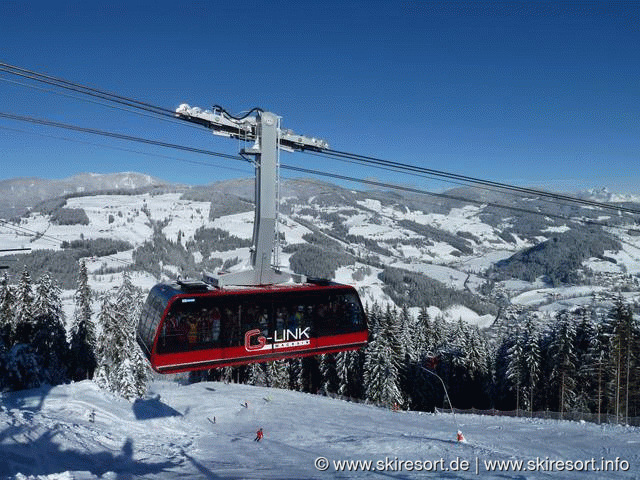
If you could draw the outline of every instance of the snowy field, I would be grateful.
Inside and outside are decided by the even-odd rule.
[[[142,478],[184,479],[259,479],[398,478],[442,478],[531,479],[640,478],[640,429],[621,426],[602,426],[586,423],[465,415],[433,414],[394,411],[296,392],[222,383],[203,383],[185,386],[166,381],[153,382],[147,399],[131,403],[98,389],[91,381],[2,395],[0,410],[0,477],[14,479],[119,479]],[[264,428],[265,438],[259,443],[253,441],[257,428]],[[454,436],[460,427],[468,443],[457,443]],[[492,462],[504,461],[502,471],[490,471]],[[352,471],[335,463],[354,460]]]

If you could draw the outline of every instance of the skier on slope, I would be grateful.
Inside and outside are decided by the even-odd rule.
[[[255,437],[254,441],[258,442],[262,439],[264,435],[263,432],[263,428],[260,428],[256,433],[256,439]]]

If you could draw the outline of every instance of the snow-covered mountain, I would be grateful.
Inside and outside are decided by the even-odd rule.
[[[619,291],[631,300],[639,298],[640,242],[637,216],[557,204],[540,198],[504,195],[493,191],[458,188],[436,197],[383,191],[354,191],[324,182],[301,179],[282,182],[280,214],[281,265],[307,275],[329,277],[358,287],[364,301],[419,307],[428,306],[432,315],[440,314],[453,321],[459,318],[485,326],[492,325],[507,303],[543,313],[590,302],[605,302]],[[22,219],[0,225],[0,244],[4,248],[31,247],[31,255],[14,257],[11,273],[19,272],[23,261],[36,270],[44,265],[70,291],[74,286],[73,266],[79,257],[87,257],[93,287],[100,292],[118,281],[119,272],[135,263],[134,281],[143,288],[178,275],[199,277],[201,270],[238,269],[248,260],[253,218],[253,179],[233,180],[202,187],[172,186],[144,175],[127,173],[105,176],[89,174],[62,181],[42,181],[22,190],[36,189],[40,200]],[[4,182],[4,188],[17,188],[17,182]],[[568,216],[585,220],[581,222],[564,219]]]
[[[0,410],[0,477],[13,479],[72,480],[137,478],[190,479],[258,479],[393,478],[472,478],[499,479],[576,478],[637,479],[640,466],[640,432],[639,428],[552,420],[490,416],[400,412],[303,393],[243,385],[205,382],[185,386],[169,381],[154,381],[146,398],[131,403],[99,389],[92,381],[3,394]],[[253,442],[257,430],[262,427],[265,434],[263,441]],[[461,430],[467,443],[456,442],[456,430]]]
[[[18,178],[0,181],[0,218],[9,218],[22,215],[30,208],[45,200],[71,194],[80,194],[84,192],[112,191],[117,190],[138,190],[147,188],[166,186],[166,182],[148,175],[132,172],[105,174],[85,173],[68,178],[59,180],[54,180],[38,178]]]

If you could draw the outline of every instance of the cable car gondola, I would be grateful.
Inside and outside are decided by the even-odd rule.
[[[353,287],[325,281],[308,281],[304,276],[286,273],[271,264],[272,255],[276,253],[278,150],[316,150],[329,147],[325,141],[280,129],[278,115],[257,109],[257,117],[233,117],[223,110],[210,112],[182,105],[176,111],[179,118],[209,127],[216,133],[241,139],[251,138],[257,141],[250,149],[243,149],[244,155],[255,155],[255,221],[249,268],[230,273],[204,274],[205,282],[195,281],[156,285],[151,289],[138,324],[137,335],[138,341],[154,369],[162,373],[198,370],[357,349],[366,344],[368,337],[366,318],[358,295]]]
[[[143,309],[137,332],[138,341],[155,371],[162,373],[175,373],[336,352],[357,349],[366,344],[368,336],[366,316],[354,287],[330,282],[309,282],[302,284],[283,284],[254,287],[217,288],[200,281],[157,285],[152,288]]]

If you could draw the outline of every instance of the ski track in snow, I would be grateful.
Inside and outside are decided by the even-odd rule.
[[[205,479],[277,479],[281,480],[335,478],[501,478],[611,478],[638,479],[640,474],[640,428],[549,420],[468,415],[433,414],[417,412],[400,412],[297,392],[223,383],[205,382],[186,386],[167,381],[153,382],[147,398],[131,403],[100,390],[93,382],[87,381],[68,385],[2,394],[0,410],[0,477],[14,479],[126,479],[130,478]],[[484,460],[533,460],[537,458],[568,461],[619,458],[630,463],[628,471],[608,472],[603,476],[582,471],[490,472],[483,468]],[[326,472],[315,470],[314,460],[322,455],[331,462],[340,460],[401,461],[444,461],[445,465],[457,458],[470,462],[468,472],[356,471],[336,472],[332,463]],[[254,443],[255,430],[264,427],[265,439]],[[468,443],[455,442],[457,428],[463,431]],[[475,471],[476,461],[480,468],[477,476]],[[240,405],[248,401],[248,409]]]

